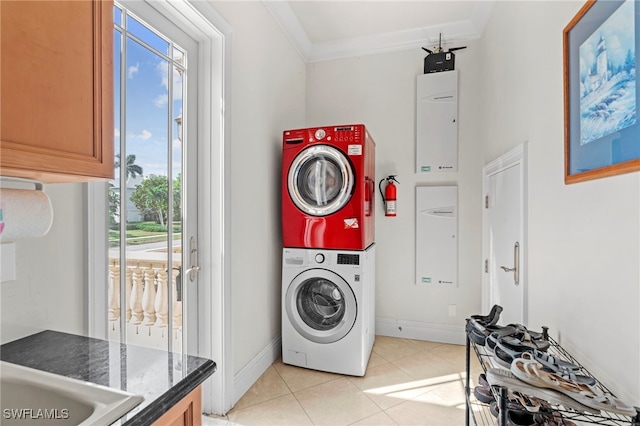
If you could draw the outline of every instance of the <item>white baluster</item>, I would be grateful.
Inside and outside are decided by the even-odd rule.
[[[173,276],[172,282],[173,290],[173,314],[172,312],[173,326],[174,330],[182,330],[182,302],[177,300],[177,287],[176,278],[179,272],[178,270],[175,270]],[[182,276],[183,294],[184,297],[185,276]]]
[[[161,328],[167,327],[168,323],[168,275],[165,269],[160,269],[157,274],[157,293],[155,299],[155,309],[157,316],[157,321],[156,325]]]
[[[142,306],[144,317],[143,325],[152,326],[156,320],[155,304],[156,292],[156,272],[150,269],[144,269],[144,287],[142,297]]]
[[[125,288],[126,302],[127,300],[126,307],[126,321],[129,322],[132,316],[131,304],[129,303],[131,299],[132,287],[132,280],[133,268],[127,268],[125,272],[126,276],[125,281]]]
[[[143,312],[142,304],[143,284],[144,274],[142,270],[138,268],[132,269],[132,288],[130,296],[130,302],[131,314],[132,316],[130,322],[135,325],[140,325],[144,317]]]
[[[108,321],[117,321],[120,317],[120,270],[119,266],[109,264],[108,281]]]

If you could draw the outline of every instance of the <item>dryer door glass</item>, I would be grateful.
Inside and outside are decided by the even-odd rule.
[[[288,185],[289,193],[293,201],[299,209],[308,214],[316,216],[325,216],[340,210],[350,199],[354,185],[354,175],[351,163],[341,151],[333,147],[325,145],[316,145],[302,151],[294,160],[290,167],[288,177]]]
[[[302,284],[297,299],[297,308],[301,318],[307,325],[317,330],[329,330],[335,328],[342,320],[344,316],[346,307],[344,295],[337,285],[328,280],[322,278],[318,279],[313,278],[308,280]]]
[[[352,289],[344,278],[334,272],[324,269],[308,269],[297,275],[289,285],[283,300],[288,320],[295,329],[303,336],[311,341],[319,343],[332,343],[338,341],[348,334],[354,325],[357,317],[357,305],[355,295]]]

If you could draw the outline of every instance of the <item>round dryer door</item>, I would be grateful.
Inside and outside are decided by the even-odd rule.
[[[349,160],[339,149],[326,145],[315,145],[300,152],[290,165],[288,176],[288,188],[291,199],[298,208],[309,215],[318,216],[327,216],[339,210],[347,204],[352,194],[354,183],[354,174],[352,166]]]
[[[303,336],[309,340],[318,343],[332,343],[341,339],[349,333],[355,323],[357,312],[357,304],[353,291],[345,280],[334,272],[322,269],[312,269],[303,272],[294,279],[287,289],[285,300],[287,316],[294,328]]]

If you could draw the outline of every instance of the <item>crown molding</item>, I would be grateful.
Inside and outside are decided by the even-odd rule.
[[[435,26],[415,28],[401,31],[316,43],[312,43],[287,1],[280,1],[262,0],[264,4],[306,63],[318,62],[351,57],[407,50],[438,45],[440,33],[446,34],[446,39],[443,45],[450,45],[480,38],[491,15],[495,0],[482,0],[476,2],[470,18],[462,21],[445,23]]]
[[[298,19],[287,1],[276,1],[262,0],[267,9],[301,56],[306,63],[312,49],[312,43]]]

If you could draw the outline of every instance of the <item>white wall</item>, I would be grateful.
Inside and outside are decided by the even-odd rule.
[[[481,98],[488,100],[483,109],[482,154],[486,162],[525,140],[529,142],[529,326],[534,329],[546,324],[553,335],[590,370],[618,395],[634,405],[640,404],[640,319],[638,305],[640,298],[640,221],[640,176],[636,173],[568,185],[564,184],[562,31],[580,8],[583,2],[497,2],[491,19],[479,46],[483,56],[481,64],[483,79]]]
[[[0,321],[0,342],[5,343],[47,329],[79,334],[85,333],[85,305],[84,266],[86,264],[84,238],[84,194],[82,184],[56,184],[46,186],[45,190],[52,202],[54,217],[52,228],[46,236],[36,239],[16,241],[16,260],[17,280],[0,283],[1,316]]]
[[[234,369],[237,374],[280,334],[281,261],[282,245],[280,217],[281,147],[283,129],[304,126],[305,103],[305,64],[261,2],[213,2],[212,4],[231,26],[232,34],[231,164],[229,172],[231,179],[231,266]]]
[[[307,69],[307,124],[311,126],[354,123],[365,123],[376,142],[376,182],[390,174],[398,174],[398,217],[385,218],[379,193],[376,187],[376,240],[377,246],[376,333],[432,340],[464,342],[463,319],[480,310],[481,268],[481,183],[483,159],[480,142],[477,137],[480,125],[477,111],[483,106],[478,94],[482,83],[476,67],[481,59],[475,42],[470,42],[467,49],[456,52],[456,67],[459,71],[459,173],[415,173],[415,128],[416,76],[422,73],[424,53],[421,49],[308,64]],[[420,185],[443,185],[457,184],[459,188],[459,284],[457,288],[448,288],[436,284],[415,286],[415,186]],[[449,304],[457,305],[457,315],[449,316]]]

